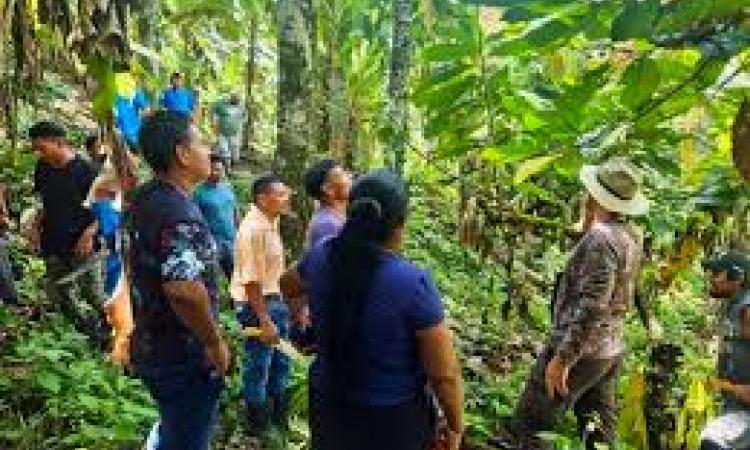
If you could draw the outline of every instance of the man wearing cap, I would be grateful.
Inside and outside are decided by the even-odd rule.
[[[532,369],[515,413],[510,430],[515,437],[523,442],[519,448],[534,448],[536,433],[551,429],[555,416],[572,406],[578,421],[579,429],[588,449],[595,449],[597,444],[613,444],[616,419],[615,387],[618,370],[624,350],[623,325],[626,313],[633,301],[636,279],[640,266],[642,243],[638,233],[626,222],[625,217],[646,214],[649,203],[640,191],[640,181],[635,169],[626,159],[614,158],[600,166],[584,166],[579,177],[589,193],[586,206],[588,229],[575,247],[563,273],[553,305],[554,317],[551,336]]]
[[[721,394],[722,404],[721,414],[706,425],[701,438],[701,450],[750,450],[750,291],[747,286],[748,258],[740,252],[731,251],[712,258],[705,265],[710,291],[712,297],[724,300],[721,310],[721,342],[718,365],[718,379],[713,383],[716,390]]]
[[[281,297],[280,280],[285,268],[284,250],[279,228],[280,215],[288,210],[290,194],[289,188],[274,174],[259,176],[253,183],[251,195],[253,203],[250,210],[240,224],[235,243],[235,263],[230,289],[231,296],[236,303],[238,321],[242,327],[250,327],[259,329],[259,337],[247,339],[244,344],[245,350],[242,372],[242,395],[252,433],[256,437],[263,437],[272,421],[282,429],[286,429],[289,409],[288,387],[290,372],[290,362],[288,357],[273,347],[280,339],[289,337],[289,309]]]

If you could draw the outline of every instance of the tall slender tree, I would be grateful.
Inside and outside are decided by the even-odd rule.
[[[258,14],[254,11],[250,11],[250,33],[248,37],[247,47],[245,108],[245,116],[246,120],[244,130],[244,135],[242,147],[242,155],[246,158],[250,158],[254,155],[255,123],[253,96],[253,87],[256,76],[256,51],[258,36]]]
[[[277,4],[278,22],[278,64],[279,84],[278,95],[277,150],[274,162],[276,170],[297,193],[293,198],[292,207],[297,216],[297,220],[288,223],[282,231],[287,242],[296,250],[302,240],[305,218],[309,209],[309,203],[302,193],[303,175],[308,157],[311,150],[311,131],[309,121],[311,94],[310,84],[311,80],[312,56],[310,24],[309,18],[312,11],[312,0],[279,0]]]
[[[392,49],[388,89],[389,97],[389,116],[391,123],[391,129],[389,146],[387,158],[390,168],[403,175],[404,166],[408,144],[408,102],[407,85],[410,66],[412,41],[411,30],[413,11],[413,0],[393,0],[393,28]]]

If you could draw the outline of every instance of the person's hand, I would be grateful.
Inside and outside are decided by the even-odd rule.
[[[232,355],[226,342],[223,338],[219,338],[217,341],[211,344],[206,347],[207,357],[220,376],[224,377],[230,370],[232,365]]]
[[[567,396],[569,392],[568,387],[568,379],[570,368],[563,363],[556,355],[547,365],[545,371],[545,381],[548,397],[553,400],[558,393],[562,397]]]
[[[460,450],[463,439],[462,433],[458,432],[448,429],[446,429],[447,437],[446,442],[448,450]]]
[[[717,393],[721,393],[726,392],[731,390],[733,385],[732,383],[725,379],[717,378],[708,378],[706,385],[709,390]]]
[[[275,346],[279,341],[279,336],[277,327],[271,319],[269,318],[260,321],[260,333],[257,339],[267,345],[271,346]]]
[[[297,314],[293,320],[293,322],[300,330],[304,330],[310,327],[312,324],[309,313],[306,311],[304,311],[299,314]]]
[[[37,254],[37,255],[41,253],[41,237],[39,233],[35,232],[30,232],[23,236],[27,239],[28,246],[32,253]]]
[[[445,422],[439,426],[436,438],[429,450],[460,450],[463,439],[463,433],[452,431]]]
[[[74,251],[77,256],[82,258],[86,258],[92,255],[94,251],[94,246],[96,230],[96,226],[92,225],[85,229],[79,238],[75,245]]]
[[[710,378],[708,384],[709,389],[717,393],[733,393],[736,385],[730,381],[726,379],[718,378]]]
[[[41,247],[41,217],[42,215],[40,211],[30,213],[32,216],[22,218],[20,225],[20,234],[26,241],[32,252],[36,254],[40,253]]]

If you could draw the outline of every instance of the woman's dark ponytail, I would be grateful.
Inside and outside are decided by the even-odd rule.
[[[403,183],[397,175],[385,170],[379,170],[361,177],[352,188],[346,222],[339,236],[332,240],[330,253],[331,265],[328,294],[324,309],[324,325],[321,330],[322,359],[332,390],[346,399],[354,392],[365,388],[367,381],[366,371],[368,356],[363,330],[362,319],[372,281],[377,272],[377,268],[384,258],[383,245],[392,235],[395,229],[404,224],[408,200]]]

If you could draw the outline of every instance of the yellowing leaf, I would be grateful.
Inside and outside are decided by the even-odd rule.
[[[700,446],[700,440],[701,432],[707,422],[714,414],[713,400],[705,386],[704,380],[696,378],[691,381],[688,390],[687,397],[678,417],[678,421],[674,438],[674,448],[685,448],[688,450],[698,450]]]
[[[435,10],[434,5],[432,0],[420,0],[419,9],[423,19],[425,27],[429,35],[433,35],[434,30],[435,16]]]
[[[566,74],[566,70],[565,59],[560,49],[550,56],[547,66],[552,79],[558,82],[564,78]]]
[[[694,169],[696,165],[697,154],[696,152],[694,140],[691,138],[687,138],[681,142],[679,150],[680,154],[680,159],[682,171],[683,175],[686,176],[691,173]]]
[[[553,162],[561,156],[559,153],[554,155],[549,155],[532,158],[524,161],[518,166],[514,179],[514,184],[520,184],[530,177],[544,170]]]
[[[631,374],[629,378],[628,387],[623,400],[621,412],[618,425],[618,434],[623,441],[634,446],[639,449],[648,449],[648,445],[646,421],[644,413],[645,381],[643,373],[639,370]]]
[[[727,132],[720,133],[717,137],[717,151],[720,156],[728,157],[730,155],[732,148],[732,137],[731,133],[727,131]]]
[[[702,381],[696,379],[691,382],[688,392],[688,396],[685,403],[685,407],[688,411],[695,412],[704,412],[707,408],[711,400],[707,393],[704,385]]]
[[[114,78],[116,93],[125,98],[131,99],[135,97],[137,85],[135,80],[131,73],[127,72],[121,72],[115,74],[115,80]]]
[[[40,25],[39,21],[38,8],[38,0],[27,0],[27,10],[29,18],[31,21],[34,30],[38,30]]]

